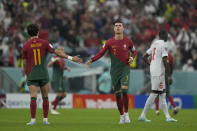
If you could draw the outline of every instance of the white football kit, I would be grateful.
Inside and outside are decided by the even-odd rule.
[[[152,56],[152,59],[150,65],[151,82],[152,86],[152,90],[154,90],[163,91],[165,88],[165,69],[162,59],[164,56],[168,56],[168,51],[167,44],[163,41],[165,40],[158,40],[154,41],[149,49],[148,49],[146,53]]]

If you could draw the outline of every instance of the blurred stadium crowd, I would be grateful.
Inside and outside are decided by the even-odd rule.
[[[165,29],[170,33],[168,42],[170,50],[174,57],[175,69],[181,69],[185,66],[197,69],[197,0],[0,0],[0,66],[21,67],[21,50],[23,45],[28,38],[26,27],[29,23],[35,23],[39,24],[41,30],[40,37],[47,39],[52,43],[57,43],[64,46],[67,53],[72,55],[79,54],[85,59],[91,55],[93,55],[99,50],[103,43],[113,35],[113,21],[120,17],[125,27],[125,35],[129,36],[132,39],[137,50],[137,56],[136,65],[133,67],[140,69],[145,67],[144,63],[141,58],[146,49],[150,46],[152,40],[154,40],[156,35],[160,29]]]

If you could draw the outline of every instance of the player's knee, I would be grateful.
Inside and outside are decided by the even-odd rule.
[[[121,86],[121,89],[124,90],[124,89],[128,90],[128,86]]]
[[[33,97],[37,98],[37,92],[33,92],[35,93],[30,93],[30,96]]]

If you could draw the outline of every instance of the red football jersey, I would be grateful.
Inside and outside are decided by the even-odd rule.
[[[115,40],[115,38],[114,37],[108,40],[104,46],[92,59],[92,61],[96,61],[97,60],[104,55],[104,53],[108,50],[118,59],[123,63],[124,63],[124,64],[129,66],[128,59],[129,61],[130,52],[132,52],[132,57],[134,58],[136,54],[136,51],[134,46],[132,40],[131,40],[125,36],[124,35],[123,40]]]
[[[39,38],[34,38],[30,40],[23,46],[22,53],[22,58],[27,60],[28,67],[27,72],[27,76],[31,75],[30,76],[30,79],[33,80],[41,78],[45,78],[46,72],[47,71],[46,64],[46,56],[47,52],[48,52],[52,53],[54,49],[53,50],[53,46],[49,44],[49,42]],[[48,75],[48,72],[47,73]]]

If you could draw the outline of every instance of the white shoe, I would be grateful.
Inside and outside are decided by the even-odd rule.
[[[29,121],[31,122],[26,123],[26,125],[35,125],[36,123],[36,121],[34,120]]]
[[[119,124],[124,124],[124,115],[120,115],[120,119]]]
[[[45,125],[49,125],[51,123],[49,123],[47,118],[44,118],[43,121],[44,126]]]
[[[60,113],[53,109],[51,109],[51,114],[57,115],[60,114]]]
[[[138,121],[149,122],[151,122],[151,120],[146,119],[148,118],[142,117],[140,116],[138,119]]]
[[[124,113],[124,122],[128,124],[130,123],[129,113],[128,115],[128,113]]]
[[[156,112],[156,116],[157,114],[159,117],[160,113],[159,110],[156,110],[155,114]]]
[[[167,122],[175,122],[179,121],[175,119],[170,117],[171,118],[167,118],[166,121]]]

